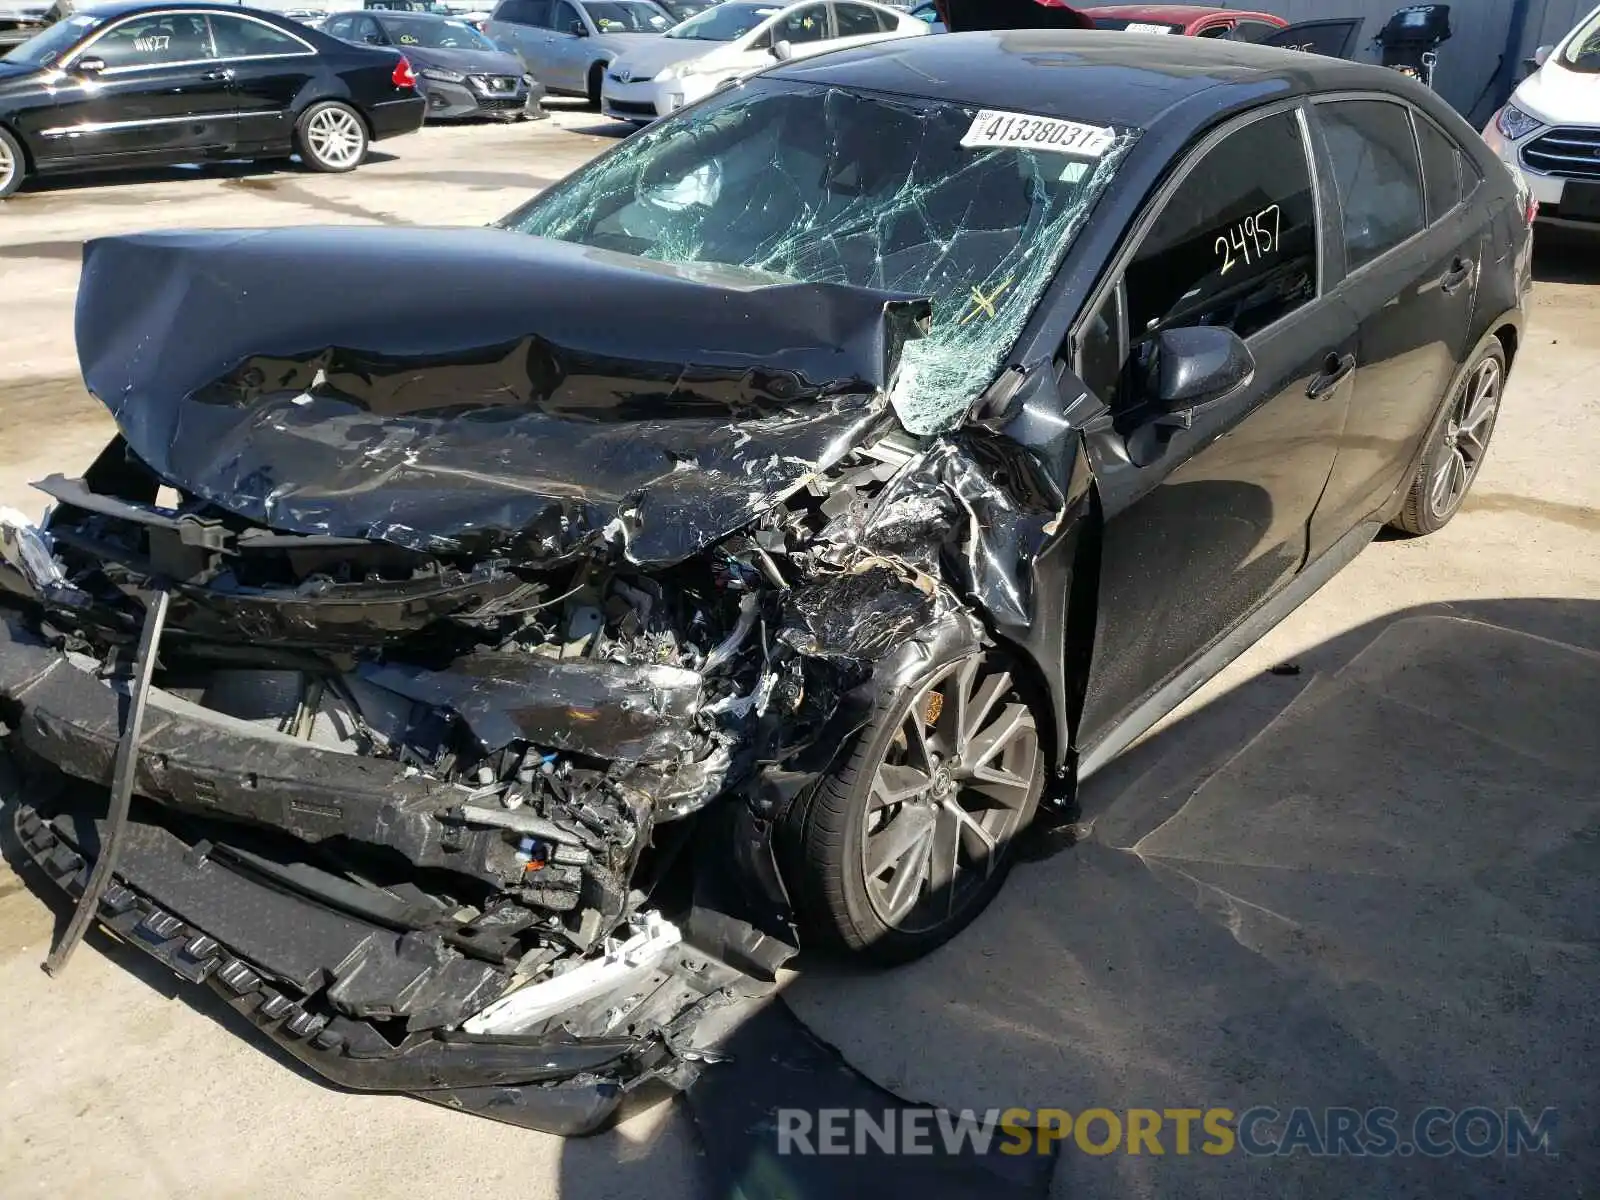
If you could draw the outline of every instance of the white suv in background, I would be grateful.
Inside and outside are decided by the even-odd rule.
[[[1594,9],[1555,47],[1541,47],[1536,56],[1539,68],[1519,85],[1508,103],[1489,121],[1483,136],[1503,161],[1521,170],[1540,206],[1539,219],[1556,225],[1600,231],[1600,8]]]

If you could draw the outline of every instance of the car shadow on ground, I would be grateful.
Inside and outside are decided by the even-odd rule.
[[[1600,227],[1589,233],[1557,227],[1540,227],[1536,229],[1533,261],[1534,280],[1544,283],[1600,284]]]
[[[166,184],[198,179],[229,180],[257,178],[276,175],[305,176],[315,174],[302,166],[298,159],[238,160],[159,167],[77,172],[29,178],[18,192],[5,203],[26,205],[30,200],[39,201],[67,195],[76,201],[82,199],[81,192],[117,187],[117,194],[132,202],[143,201],[136,191],[141,185]],[[370,150],[362,165],[367,166],[395,161],[397,156],[384,151]]]
[[[1251,1129],[1257,1145],[1282,1136],[1291,1109],[1396,1109],[1397,1149],[1382,1156],[1204,1154],[1199,1130],[1183,1155],[1170,1122],[1159,1137],[1164,1153],[1088,1155],[1069,1142],[1049,1173],[1004,1181],[950,1171],[920,1193],[944,1196],[1163,1197],[1574,1196],[1600,1167],[1593,997],[1600,979],[1600,602],[1578,599],[1465,602],[1403,611],[1323,643],[1274,672],[1253,678],[1140,743],[1087,783],[1081,844],[1018,867],[997,903],[953,943],[918,964],[875,974],[811,962],[783,994],[790,1012],[849,1065],[896,1096],[953,1109],[1056,1108],[1277,1110]],[[744,1122],[700,1123],[707,1191],[751,1197],[895,1194],[893,1179],[853,1157],[779,1157],[770,1094],[816,1108],[875,1102],[843,1065],[774,1048],[768,1031],[728,1041],[735,1060],[712,1068],[747,1096]],[[1431,1106],[1558,1113],[1552,1154],[1408,1155],[1414,1117]],[[560,1195],[591,1200],[617,1188],[619,1166],[597,1178],[594,1143],[568,1143]],[[652,1155],[636,1144],[627,1177],[648,1177]],[[823,1082],[796,1091],[797,1069]]]

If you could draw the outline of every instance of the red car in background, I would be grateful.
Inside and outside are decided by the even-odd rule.
[[[1286,19],[1270,13],[1181,4],[1129,4],[1088,7],[1082,10],[1099,29],[1231,39],[1248,42],[1258,41],[1287,26]]]
[[[1221,38],[1252,42],[1270,37],[1289,26],[1285,19],[1271,13],[1197,5],[1173,4],[1139,4],[1096,6],[1078,9],[1061,0],[931,0],[932,12],[924,12],[930,4],[918,5],[913,12],[933,24],[935,31],[963,32],[973,30],[1043,28],[1080,28]],[[1317,45],[1298,48],[1345,56],[1349,48]],[[1343,21],[1319,21],[1307,25],[1351,24]]]

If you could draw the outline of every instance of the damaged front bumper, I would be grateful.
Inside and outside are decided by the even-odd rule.
[[[513,948],[528,929],[494,908],[465,921],[408,882],[361,888],[322,868],[309,848],[326,839],[354,839],[410,859],[407,868],[492,877],[506,848],[502,828],[468,829],[438,817],[460,809],[461,790],[389,762],[297,742],[154,689],[135,767],[140,806],[122,828],[114,879],[93,914],[102,926],[191,982],[207,984],[281,1047],[334,1083],[359,1090],[399,1092],[561,1136],[603,1128],[628,1096],[687,1087],[709,1055],[693,1043],[706,1012],[765,989],[790,948],[715,914],[689,910],[682,929],[652,911],[635,911],[560,973],[535,978]],[[33,633],[22,621],[0,616],[0,729],[26,787],[0,799],[28,856],[75,900],[81,897],[107,834],[107,790],[114,772],[123,690]],[[642,706],[598,687],[586,698],[594,717],[637,715]],[[568,670],[569,704],[581,703],[582,673]]]
[[[106,892],[97,915],[102,926],[192,983],[205,984],[288,1053],[337,1085],[364,1091],[399,1092],[521,1126],[563,1135],[582,1135],[604,1127],[628,1095],[654,1082],[673,1089],[687,1086],[706,1056],[679,1044],[702,1014],[697,1008],[680,1016],[677,1024],[638,1037],[578,1038],[558,1033],[538,1038],[439,1030],[394,1041],[392,1018],[350,1016],[329,1005],[344,979],[380,977],[414,995],[449,990],[451,967],[468,961],[421,940],[305,902],[229,867],[153,824],[135,826],[121,881]],[[19,840],[31,859],[73,898],[81,896],[97,842],[96,824],[80,814],[62,813],[49,820],[29,804],[7,797]],[[666,974],[678,973],[712,997],[739,975],[697,949],[677,942],[672,959],[632,960],[622,952],[602,961],[608,973],[637,986],[641,968]],[[212,914],[211,932],[190,923],[184,915],[194,909]]]

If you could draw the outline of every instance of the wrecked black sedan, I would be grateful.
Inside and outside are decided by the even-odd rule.
[[[149,234],[88,245],[76,324],[83,374],[120,429],[84,477],[42,481],[54,505],[43,527],[5,520],[0,702],[18,793],[5,798],[23,847],[79,904],[53,963],[93,919],[220,995],[315,1070],[352,1087],[397,1090],[546,1130],[590,1131],[636,1089],[685,1086],[715,1056],[717,1023],[801,946],[829,945],[884,963],[925,953],[958,933],[997,893],[1023,831],[1042,809],[1071,820],[1077,785],[1328,578],[1386,524],[1425,534],[1451,519],[1483,460],[1520,337],[1529,245],[1527,198],[1470,129],[1433,95],[1389,71],[1253,47],[1089,32],[953,34],[792,63],[730,88],[630,139],[488,230],[308,229]],[[436,304],[417,310],[413,281],[426,276]]]

